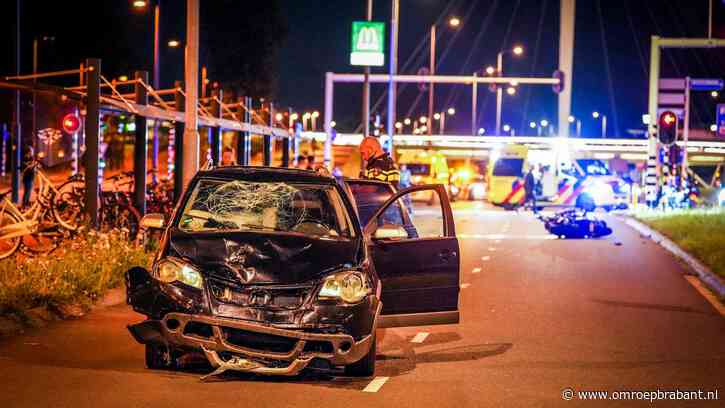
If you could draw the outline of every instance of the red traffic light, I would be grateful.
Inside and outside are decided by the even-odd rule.
[[[64,116],[62,122],[62,127],[65,132],[71,134],[75,133],[79,130],[80,126],[80,119],[76,115],[71,113]]]
[[[668,127],[673,125],[676,123],[677,119],[674,113],[670,112],[664,112],[660,117],[660,123],[662,126],[666,126]]]

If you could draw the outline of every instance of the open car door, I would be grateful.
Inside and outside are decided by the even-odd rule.
[[[381,299],[383,307],[378,327],[393,327],[459,323],[458,299],[459,291],[459,272],[460,254],[451,207],[444,185],[426,185],[412,187],[396,193],[375,212],[364,229],[376,271],[382,283]],[[411,194],[427,191],[438,196],[437,205],[417,210],[410,214],[408,210]]]

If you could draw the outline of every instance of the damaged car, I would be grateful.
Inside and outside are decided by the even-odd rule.
[[[297,375],[304,369],[335,370],[350,376],[369,376],[374,373],[376,356],[376,332],[377,328],[459,323],[459,248],[450,205],[443,185],[418,186],[397,192],[387,183],[347,179],[340,184],[333,178],[306,170],[258,167],[224,167],[197,172],[172,215],[150,214],[142,218],[143,227],[163,230],[160,246],[150,270],[137,266],[126,273],[127,302],[147,319],[127,327],[134,338],[145,347],[146,366],[153,369],[174,369],[186,354],[203,354],[217,373],[227,370],[274,375]],[[424,214],[410,214],[405,205],[408,195],[423,191],[439,195],[438,207],[427,207]]]

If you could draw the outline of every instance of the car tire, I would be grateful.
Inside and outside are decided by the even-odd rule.
[[[145,346],[145,364],[148,369],[157,370],[166,370],[173,369],[173,365],[171,357],[167,347],[161,345],[147,344]]]
[[[352,377],[369,377],[374,375],[376,359],[376,336],[373,334],[371,347],[368,353],[360,360],[352,364],[345,366],[345,375]]]

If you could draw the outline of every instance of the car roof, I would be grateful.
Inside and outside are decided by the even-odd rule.
[[[315,171],[289,168],[254,166],[224,166],[206,170],[199,171],[196,177],[202,177],[264,181],[280,181],[303,182],[326,184],[335,184],[335,179],[329,176],[321,174]]]

